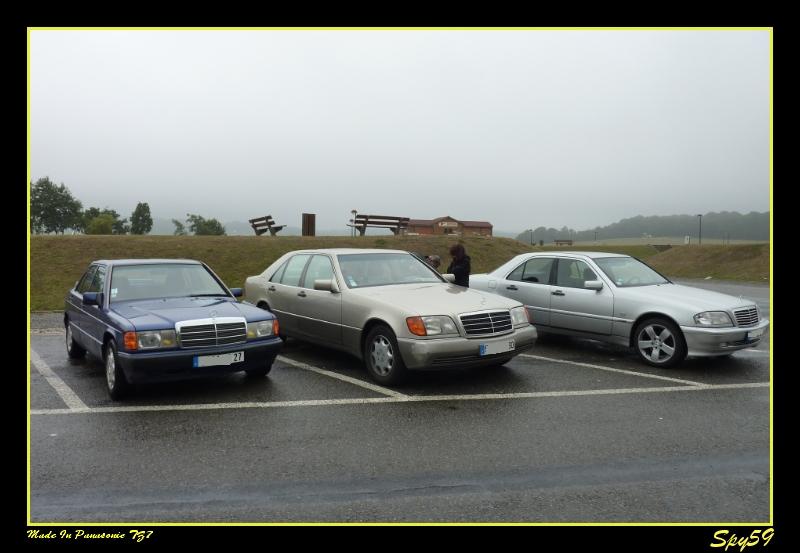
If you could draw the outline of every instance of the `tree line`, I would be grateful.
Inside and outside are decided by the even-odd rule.
[[[589,241],[619,238],[660,237],[674,237],[691,236],[694,240],[702,233],[703,238],[769,241],[770,212],[750,212],[746,214],[725,211],[705,213],[700,218],[696,215],[638,216],[624,219],[607,226],[578,231],[565,226],[560,229],[541,227],[534,228],[531,236],[531,228],[517,235],[516,239],[528,243],[550,242],[557,240]]]
[[[112,234],[119,235],[130,234],[143,235],[149,233],[154,225],[148,202],[139,202],[129,218],[123,218],[114,209],[93,207],[84,209],[81,201],[74,197],[70,191],[63,183],[56,185],[47,176],[30,183],[30,229],[32,233],[50,233],[63,234],[68,230],[79,233],[92,234]],[[176,219],[172,220],[175,227],[174,235],[186,235],[190,233],[198,235],[225,235],[225,227],[217,220],[212,218],[208,219],[195,214],[188,214],[185,223]]]

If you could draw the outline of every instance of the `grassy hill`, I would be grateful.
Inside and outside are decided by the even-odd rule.
[[[99,259],[140,258],[190,258],[204,261],[231,287],[242,286],[246,277],[260,272],[285,252],[305,248],[340,247],[390,248],[441,255],[445,269],[449,261],[448,247],[456,241],[452,238],[415,236],[411,237],[378,236],[352,237],[322,236],[318,237],[220,236],[76,236],[32,236],[30,240],[30,298],[32,310],[58,310],[63,308],[64,297],[91,261]],[[473,273],[490,271],[515,255],[525,252],[572,249],[608,251],[630,254],[645,260],[666,275],[690,278],[712,276],[717,278],[769,282],[762,277],[769,277],[769,245],[737,246],[680,246],[660,253],[651,246],[642,245],[620,246],[590,246],[567,248],[533,247],[513,239],[496,237],[489,239],[475,237],[462,240],[472,261]]]

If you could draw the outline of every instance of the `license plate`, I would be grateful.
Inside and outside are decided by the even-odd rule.
[[[509,340],[484,344],[480,344],[479,356],[482,356],[496,354],[515,350],[515,341],[511,339]]]
[[[764,329],[762,328],[763,329],[759,329],[748,332],[746,336],[746,340],[749,340],[761,337],[764,333]]]
[[[217,355],[195,356],[193,358],[193,367],[197,368],[202,367],[228,365],[245,361],[244,360],[244,351],[230,353]]]

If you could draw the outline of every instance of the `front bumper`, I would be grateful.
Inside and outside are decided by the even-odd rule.
[[[128,381],[132,383],[169,381],[216,375],[264,367],[272,364],[282,345],[281,339],[276,336],[268,339],[217,347],[144,352],[118,352],[118,359]],[[193,367],[194,356],[214,355],[244,351],[244,361],[227,365],[200,367]]]
[[[427,369],[466,368],[501,364],[532,347],[537,339],[537,331],[533,325],[527,327],[515,328],[513,332],[497,337],[467,339],[462,337],[427,339],[418,339],[398,338],[398,344],[403,361],[408,369]],[[515,350],[492,355],[479,356],[480,344],[489,344],[506,342],[512,338],[515,342]]]
[[[762,319],[756,326],[743,328],[739,327],[715,328],[704,328],[680,326],[685,338],[689,356],[711,356],[724,355],[738,350],[755,346],[765,337],[769,324],[768,319]],[[751,336],[754,331],[759,332],[763,331],[761,335],[755,338]]]

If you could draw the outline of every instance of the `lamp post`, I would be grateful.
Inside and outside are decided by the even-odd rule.
[[[698,214],[697,217],[698,217],[699,225],[699,232],[698,245],[702,245],[702,214]]]

